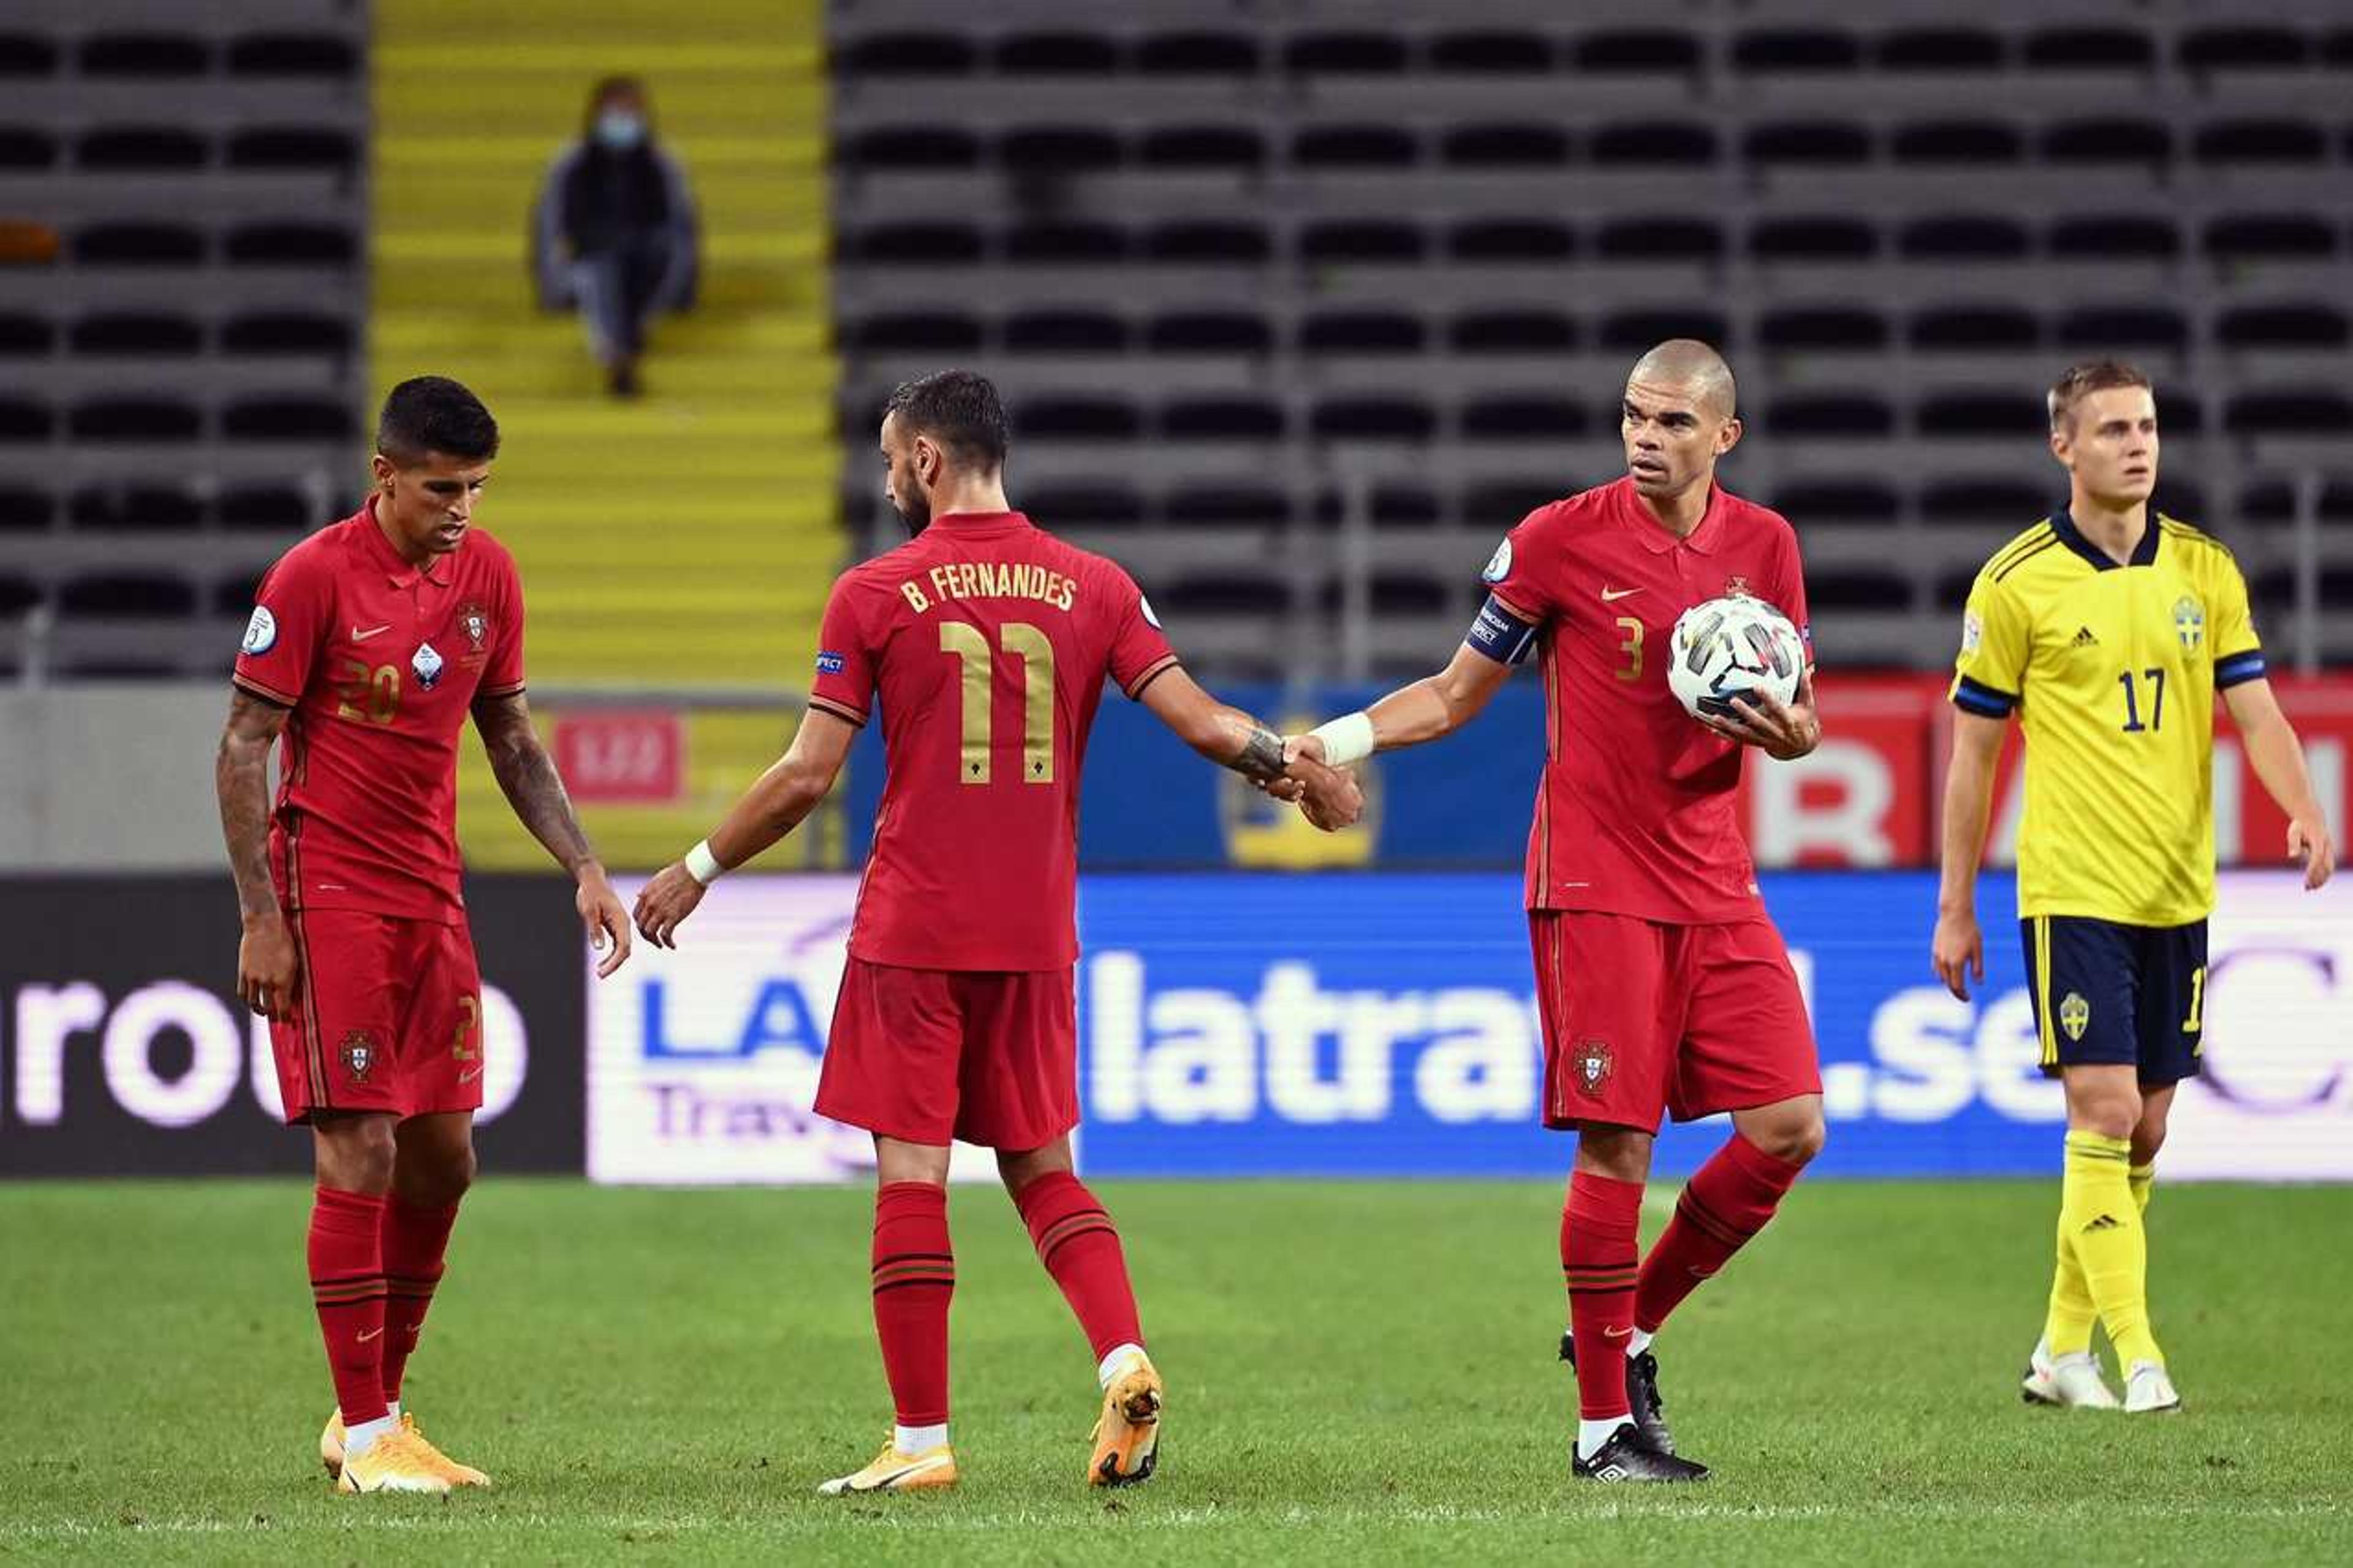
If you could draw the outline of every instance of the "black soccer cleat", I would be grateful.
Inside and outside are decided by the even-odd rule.
[[[1653,1483],[1692,1482],[1706,1479],[1710,1472],[1706,1467],[1672,1455],[1661,1453],[1648,1444],[1632,1421],[1624,1422],[1589,1460],[1572,1457],[1572,1475],[1577,1479],[1603,1482]]]
[[[1672,1436],[1663,1417],[1663,1403],[1658,1390],[1656,1355],[1647,1350],[1627,1358],[1627,1392],[1631,1417],[1648,1445],[1665,1456],[1673,1456],[1676,1450]],[[1560,1341],[1560,1358],[1575,1372],[1574,1334],[1565,1331]]]

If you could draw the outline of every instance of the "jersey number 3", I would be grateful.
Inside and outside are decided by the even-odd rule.
[[[990,783],[993,723],[994,654],[983,631],[968,623],[944,620],[939,626],[940,650],[958,657],[962,668],[960,781],[967,785]],[[1054,777],[1055,681],[1053,647],[1046,633],[1031,624],[1006,623],[998,631],[1005,653],[1021,659],[1024,674],[1023,782],[1050,784]]]

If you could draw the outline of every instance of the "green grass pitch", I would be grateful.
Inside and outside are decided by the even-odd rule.
[[[1566,1475],[1571,1379],[1553,1357],[1561,1318],[1556,1189],[1539,1184],[1103,1184],[1124,1235],[1170,1400],[1161,1469],[1147,1487],[1092,1493],[1080,1481],[1094,1402],[1090,1356],[999,1191],[961,1188],[952,1202],[961,1270],[953,1321],[959,1491],[849,1503],[813,1497],[815,1482],[868,1459],[890,1418],[865,1295],[870,1198],[861,1191],[626,1192],[491,1177],[471,1199],[408,1392],[436,1439],[497,1477],[492,1494],[338,1500],[312,1453],[331,1399],[301,1275],[305,1188],[295,1183],[26,1184],[0,1192],[0,1559],[186,1562],[536,1561],[1398,1563],[1635,1560],[1719,1563],[1985,1562],[2221,1563],[2353,1561],[2352,1189],[2160,1186],[2152,1214],[2156,1316],[2189,1409],[2169,1420],[2029,1410],[2014,1379],[2039,1325],[2055,1185],[1801,1184],[1773,1229],[1685,1306],[1659,1342],[1671,1415],[1684,1449],[1718,1468],[1704,1486],[1656,1492],[1574,1485]]]

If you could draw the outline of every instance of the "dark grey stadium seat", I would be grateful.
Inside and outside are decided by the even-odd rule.
[[[23,614],[40,603],[45,596],[40,585],[29,576],[12,572],[0,572],[0,617],[13,617]]]
[[[1126,399],[1110,396],[1048,396],[1030,399],[1017,406],[1011,424],[1020,437],[1065,441],[1128,441],[1142,436],[1145,425],[1140,412]]]
[[[1914,424],[1916,434],[1928,438],[1963,438],[2016,437],[2030,443],[2049,434],[2048,408],[2042,397],[2031,394],[2003,390],[1936,392],[1921,398],[1914,407]]]
[[[1455,598],[1450,584],[1426,573],[1405,568],[1393,568],[1373,572],[1366,580],[1367,599],[1373,614],[1389,616],[1430,615],[1443,612]],[[1326,581],[1318,595],[1320,606],[1328,613],[1340,609],[1345,593],[1342,582],[1335,576]]]
[[[1417,528],[1433,526],[1440,520],[1441,510],[1437,494],[1426,485],[1403,481],[1384,481],[1374,486],[1370,497],[1371,521],[1377,528]],[[1318,511],[1325,521],[1338,521],[1337,498],[1330,498],[1332,505]]]
[[[1809,74],[1854,71],[1861,68],[1863,54],[1861,41],[1852,32],[1827,27],[1771,27],[1745,30],[1733,40],[1732,59],[1736,70],[1754,74]]]
[[[1514,526],[1535,510],[1560,500],[1578,487],[1555,476],[1526,476],[1481,480],[1463,489],[1458,502],[1461,521],[1467,527],[1491,527],[1500,532]]]
[[[311,396],[286,395],[245,398],[229,403],[221,413],[221,434],[229,440],[288,442],[307,441],[329,442],[351,438],[358,432],[349,406],[340,400]]]
[[[1892,568],[1860,564],[1816,564],[1807,571],[1807,595],[1810,610],[1818,613],[1823,610],[1880,610],[1910,605],[1914,591],[1908,576]]]
[[[1567,259],[1576,253],[1575,232],[1565,223],[1545,218],[1476,218],[1456,224],[1448,235],[1447,252],[1451,260],[1474,263],[1520,264],[1554,262]]]
[[[58,336],[56,327],[45,317],[26,311],[0,310],[0,357],[46,355],[55,347]]]
[[[950,265],[975,263],[982,258],[987,245],[979,229],[972,225],[949,219],[872,224],[854,232],[849,237],[849,251],[860,261],[883,265]]]
[[[1124,157],[1119,136],[1110,132],[1085,125],[1037,125],[1011,129],[997,139],[996,159],[1008,169],[1020,174],[1058,174],[1096,173],[1118,167]]]
[[[1275,346],[1275,331],[1264,317],[1253,311],[1218,310],[1187,310],[1162,313],[1148,324],[1145,347],[1155,353],[1195,353],[1262,356],[1272,353]]]
[[[1287,496],[1271,485],[1240,479],[1186,482],[1171,489],[1158,509],[1158,520],[1175,527],[1270,527],[1287,523],[1293,510]]]
[[[2317,44],[2317,56],[2323,67],[2333,71],[2353,69],[2353,27],[2339,26],[2328,30],[2321,35]]]
[[[2007,52],[2002,36],[1988,28],[1939,26],[1895,28],[1881,36],[1873,46],[1873,58],[1879,69],[1894,72],[1965,73],[1999,71],[2006,65]]]
[[[2201,241],[2206,254],[2220,260],[2317,258],[2331,256],[2337,248],[2337,235],[2328,223],[2306,213],[2240,214],[2215,218],[2206,225]]]
[[[71,249],[76,261],[83,266],[186,268],[203,265],[209,248],[207,235],[195,226],[164,221],[123,220],[89,225],[74,232]]]
[[[355,348],[353,322],[343,316],[319,312],[285,310],[254,312],[233,317],[222,325],[218,340],[221,350],[228,353],[256,355],[290,354],[350,354]]]
[[[215,521],[222,528],[277,532],[300,532],[315,521],[312,505],[300,489],[284,485],[239,485],[225,489],[215,500],[212,510]]]
[[[2317,385],[2244,391],[2227,399],[2223,426],[2232,434],[2244,436],[2284,435],[2298,436],[2333,436],[2353,431],[2353,399],[2331,386]]]
[[[1417,398],[1397,395],[1364,395],[1324,399],[1311,413],[1310,433],[1318,439],[1349,441],[1395,441],[1425,442],[1436,436],[1438,418],[1429,405]]]
[[[1886,346],[1890,336],[1886,321],[1876,311],[1848,306],[1792,307],[1766,312],[1758,321],[1757,346],[1777,352],[1880,350]]]
[[[1742,153],[1748,162],[1766,166],[1787,164],[1817,167],[1867,163],[1873,154],[1873,138],[1867,127],[1851,121],[1830,120],[1804,120],[1769,122],[1751,126],[1742,136]]]
[[[271,32],[242,35],[230,40],[225,58],[226,69],[233,76],[266,78],[311,78],[347,79],[357,74],[360,54],[351,40],[339,35],[323,33]]]
[[[1996,260],[2022,259],[2031,252],[2031,240],[2024,223],[1999,215],[1978,214],[1923,217],[1906,221],[1898,231],[1897,251],[1906,260]]]
[[[205,74],[212,66],[212,50],[206,40],[194,36],[160,33],[113,33],[94,35],[83,40],[77,53],[77,63],[82,74],[90,76],[153,78],[185,77]]]
[[[1150,259],[1163,263],[1194,265],[1263,265],[1271,259],[1274,246],[1266,230],[1258,225],[1237,220],[1175,220],[1150,227],[1144,237],[1144,254]]]
[[[852,348],[864,353],[969,353],[980,350],[984,334],[980,321],[968,314],[956,310],[932,310],[883,312],[849,321],[845,336]]]
[[[2112,116],[2066,121],[2046,127],[2040,136],[2041,157],[2047,162],[2064,163],[2165,163],[2172,158],[2174,150],[2172,128],[2167,121],[2152,118]]]
[[[1289,423],[1282,405],[1270,398],[1241,395],[1173,397],[1161,406],[1155,424],[1158,435],[1174,440],[1277,441],[1286,434]]]
[[[1996,305],[1967,305],[1933,308],[1915,313],[1909,325],[1907,339],[1914,349],[1933,352],[1996,352],[2032,350],[2041,346],[2042,336],[2041,323],[2030,310],[2017,307]]]
[[[1291,162],[1303,168],[1369,168],[1410,166],[1420,158],[1419,142],[1412,132],[1390,124],[1343,124],[1309,127],[1299,132],[1292,142]]]
[[[2157,65],[2156,47],[2149,31],[2144,27],[2068,26],[2037,30],[2026,38],[2021,57],[2027,68],[2074,71],[2149,71]]]
[[[1140,74],[1157,77],[1253,76],[1261,68],[1261,55],[1258,39],[1248,35],[1219,32],[1180,31],[1146,36],[1136,47],[1134,66]]]
[[[1001,74],[1019,76],[1105,76],[1119,69],[1119,50],[1113,40],[1101,35],[1071,31],[1040,31],[1013,34],[1000,40],[992,53],[994,68]]]
[[[69,520],[75,529],[100,531],[195,530],[203,523],[206,509],[203,500],[192,492],[165,486],[132,484],[86,488],[76,491],[69,501]]]
[[[1110,222],[1073,219],[1054,219],[1018,223],[1008,229],[1003,245],[1006,259],[1023,264],[1108,264],[1125,260],[1132,252],[1132,237],[1126,229]]]
[[[2345,310],[2323,302],[2276,302],[2237,307],[2223,311],[2216,321],[2215,341],[2223,347],[2324,350],[2345,347],[2348,341],[2348,322]]]
[[[1368,310],[1325,310],[1308,316],[1300,325],[1298,345],[1303,353],[1324,355],[1419,353],[1425,348],[1428,333],[1419,317],[1400,311]]]
[[[329,127],[281,125],[244,128],[229,134],[226,145],[227,164],[233,169],[343,171],[353,168],[360,159],[361,144],[353,135]]]
[[[1881,524],[1894,523],[1901,515],[1902,500],[1894,486],[1880,479],[1858,476],[1820,478],[1788,481],[1777,488],[1769,496],[1769,504],[1788,517],[1801,531],[1812,523]]]
[[[195,591],[185,580],[158,573],[124,571],[85,574],[61,584],[57,595],[59,608],[65,614],[96,619],[181,617],[194,615],[196,604]]]
[[[1595,252],[1600,258],[1615,260],[1662,260],[1713,261],[1721,258],[1726,249],[1724,233],[1713,220],[1691,217],[1638,217],[1606,221],[1596,233]]]
[[[1310,224],[1302,230],[1299,242],[1300,259],[1311,264],[1352,263],[1403,264],[1422,261],[1427,247],[1426,236],[1416,224],[1383,219],[1334,219]]]
[[[1145,133],[1138,144],[1138,160],[1145,168],[1177,171],[1212,169],[1255,171],[1262,167],[1269,158],[1266,144],[1257,131],[1233,126],[1176,126],[1155,128]]]
[[[0,170],[37,170],[48,168],[56,164],[61,153],[58,139],[45,131],[26,126],[0,126]]]
[[[2248,70],[2291,70],[2310,65],[2316,57],[2314,39],[2290,26],[2251,23],[2195,27],[2186,30],[2178,40],[2176,59],[2184,70],[2200,74]]]
[[[1114,528],[1142,525],[1146,515],[1143,496],[1134,487],[1116,481],[1070,481],[1038,487],[1024,493],[1023,509],[1049,528]]]
[[[1890,151],[1896,163],[1924,165],[1985,167],[2014,164],[2024,159],[2025,139],[2017,126],[1996,121],[1956,119],[1906,123],[1896,128],[1890,139]]]
[[[53,437],[58,424],[56,414],[47,404],[21,395],[0,391],[0,444],[44,442]]]
[[[2058,320],[2054,335],[2056,346],[2065,350],[2083,352],[2151,350],[2179,352],[2188,346],[2190,328],[2182,311],[2169,305],[2084,307],[2064,312]]]
[[[57,498],[47,490],[19,483],[0,483],[0,531],[23,532],[47,530],[53,525],[58,512]]]
[[[1715,345],[1727,342],[1730,323],[1721,312],[1701,307],[1669,307],[1641,306],[1609,311],[1601,321],[1597,336],[1599,346],[1611,351],[1641,353],[1665,340],[1692,337]]]
[[[954,170],[977,167],[981,152],[978,137],[960,129],[944,125],[876,127],[852,135],[839,148],[840,161],[848,167],[871,170]]]
[[[81,169],[97,172],[158,172],[193,170],[206,166],[211,153],[206,139],[198,133],[170,126],[112,126],[86,132],[77,143],[76,162]]]
[[[2202,405],[2199,401],[2165,387],[2159,387],[2156,400],[2160,426],[2169,435],[2195,435],[2202,432],[2206,423]]]
[[[881,78],[909,76],[944,78],[969,75],[978,68],[979,49],[971,38],[959,33],[907,31],[870,34],[852,39],[834,54],[834,64],[844,76]]]
[[[1777,436],[1824,436],[1883,437],[1894,433],[1895,416],[1884,399],[1864,394],[1783,394],[1765,408],[1764,428]]]
[[[2319,127],[2308,121],[2264,118],[2224,120],[2199,128],[2192,141],[2193,154],[2202,163],[2245,164],[2316,164],[2328,157],[2327,139]]]
[[[1409,62],[1406,41],[1390,34],[1335,31],[1298,35],[1286,43],[1282,58],[1284,69],[1293,74],[1380,75],[1403,73]]]
[[[268,267],[338,268],[352,266],[358,258],[358,245],[351,230],[332,223],[286,221],[242,224],[229,230],[223,246],[224,258],[232,265]]]
[[[2192,521],[2202,521],[2209,513],[2206,494],[2197,481],[2169,473],[2161,478],[2152,500],[2153,504],[2166,515]]]
[[[2056,259],[2092,260],[2171,260],[2183,251],[2183,234],[2171,218],[2144,214],[2094,215],[2060,218],[2051,225],[2044,242],[2048,255]]]
[[[1577,40],[1570,52],[1576,72],[1600,75],[1690,75],[1698,72],[1704,60],[1699,38],[1684,31],[1661,28],[1632,28],[1595,32]]]
[[[1189,575],[1169,584],[1158,596],[1158,604],[1165,615],[1274,614],[1285,608],[1290,601],[1287,590],[1261,574],[1220,572]]]
[[[1532,168],[1558,166],[1567,163],[1570,153],[1569,134],[1556,124],[1532,121],[1505,123],[1477,123],[1457,126],[1445,131],[1439,142],[1441,161],[1451,166],[1489,168]]]
[[[214,578],[208,595],[210,614],[225,618],[246,616],[254,605],[262,573],[244,569]]]
[[[0,32],[0,78],[37,78],[55,74],[60,63],[60,52],[54,39],[35,33]]]
[[[1587,156],[1596,165],[1648,165],[1701,167],[1714,163],[1720,155],[1719,141],[1712,126],[1689,121],[1652,120],[1609,124],[1598,128],[1588,140]]]
[[[181,314],[153,311],[123,311],[90,314],[76,321],[69,335],[69,347],[77,354],[94,356],[124,355],[191,355],[203,352],[205,331],[196,320]]]
[[[1454,319],[1450,331],[1450,345],[1455,352],[1472,354],[1561,353],[1574,350],[1580,340],[1576,322],[1567,312],[1539,308],[1500,308],[1467,311]]]
[[[1554,48],[1545,35],[1532,31],[1493,29],[1453,32],[1440,35],[1430,42],[1428,58],[1430,67],[1441,71],[1500,75],[1547,73],[1554,66]]]
[[[2054,497],[2064,495],[2064,475],[2054,472],[2053,481],[2041,485],[2020,479],[1989,476],[1968,476],[1935,480],[1922,487],[1917,500],[1922,521],[1935,525],[2018,531],[2050,513]]]
[[[1007,318],[1002,328],[1002,342],[1006,352],[1072,354],[1124,353],[1131,345],[1134,334],[1126,320],[1107,310],[1071,309],[1041,309],[1015,312]],[[977,323],[971,323],[977,336]]]
[[[203,416],[195,405],[174,398],[127,396],[89,398],[69,411],[66,431],[72,439],[89,441],[187,442],[196,440],[203,431]]]
[[[1796,216],[1759,219],[1748,234],[1748,255],[1760,261],[1854,261],[1873,259],[1880,253],[1881,232],[1865,219],[1839,216]]]
[[[1457,428],[1464,438],[1491,440],[1557,439],[1583,437],[1590,430],[1592,422],[1588,408],[1568,397],[1530,394],[1494,394],[1472,397],[1462,404]]]

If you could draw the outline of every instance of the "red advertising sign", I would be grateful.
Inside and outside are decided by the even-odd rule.
[[[563,715],[553,721],[553,752],[570,795],[579,803],[601,805],[658,805],[677,802],[683,793],[685,740],[681,715],[670,710],[603,710]]]

